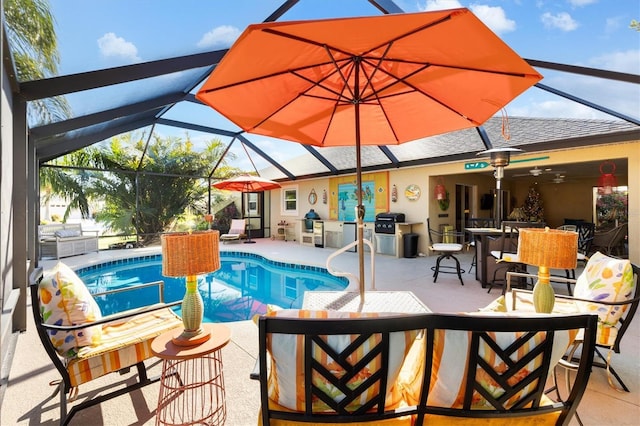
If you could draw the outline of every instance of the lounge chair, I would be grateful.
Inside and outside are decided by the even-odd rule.
[[[127,291],[153,286],[158,287],[160,303],[103,317],[94,297],[116,292],[123,289],[114,290],[92,295],[73,271],[66,265],[59,263],[45,274],[42,268],[36,268],[30,278],[30,286],[32,310],[39,338],[53,365],[60,375],[60,379],[49,382],[56,387],[52,397],[59,393],[60,425],[67,425],[76,412],[138,389],[158,381],[159,377],[148,377],[145,361],[153,357],[150,348],[153,339],[166,331],[180,328],[183,321],[169,308],[181,302],[163,303],[163,281],[128,287]],[[113,372],[127,374],[132,367],[136,367],[138,378],[134,381],[126,379],[110,383],[97,395],[93,392],[80,393],[79,389],[81,385]],[[81,402],[77,402],[69,411],[67,405],[80,396]]]
[[[227,233],[220,235],[220,240],[224,243],[231,241],[238,241],[246,237],[245,231],[246,227],[246,223],[245,219],[232,219],[229,231]]]

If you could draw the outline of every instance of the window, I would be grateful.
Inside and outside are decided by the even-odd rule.
[[[298,196],[298,186],[293,186],[289,187],[282,187],[282,215],[298,216],[298,206],[297,202]]]
[[[618,224],[628,222],[628,186],[613,187],[611,194],[600,194],[597,187],[593,187],[593,200],[594,216],[597,228],[610,228],[620,225]]]

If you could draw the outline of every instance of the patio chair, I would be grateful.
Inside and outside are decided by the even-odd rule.
[[[490,292],[494,286],[499,285],[503,286],[503,295],[506,290],[506,276],[507,272],[526,272],[527,268],[526,264],[519,262],[517,253],[519,232],[521,228],[543,228],[546,224],[539,222],[503,221],[501,225],[502,232],[498,242],[499,250],[491,250],[491,255],[495,258],[498,263],[498,267],[494,270],[493,278],[489,284],[488,292]],[[526,286],[526,281],[520,284]]]
[[[258,318],[259,349],[258,372],[261,404],[259,424],[266,426],[272,424],[332,424],[411,425],[418,411],[416,404],[404,404],[401,387],[397,384],[401,368],[414,341],[426,324],[427,314],[403,315],[399,314],[353,313],[332,311],[283,310]]]
[[[462,252],[464,246],[462,243],[465,234],[454,230],[438,231],[431,227],[429,218],[427,218],[427,225],[430,245],[429,249],[439,255],[436,261],[436,265],[431,268],[433,272],[434,282],[435,283],[440,272],[445,273],[456,273],[462,285],[464,285],[461,274],[465,272],[461,267],[459,260],[453,255]],[[441,261],[445,259],[455,261],[455,266],[447,265],[441,265]]]
[[[599,251],[610,256],[620,256],[625,255],[623,245],[628,232],[628,223],[624,223],[610,230],[603,232],[598,232],[594,233],[593,242],[590,249],[593,252]]]
[[[597,313],[599,317],[595,353],[597,357],[593,362],[594,366],[606,369],[607,373],[607,378],[611,387],[617,389],[612,379],[614,377],[624,391],[629,392],[628,388],[611,364],[611,353],[620,353],[622,340],[640,304],[640,287],[638,283],[640,275],[640,267],[629,262],[629,260],[613,258],[598,252],[590,257],[584,270],[577,280],[569,279],[563,279],[574,283],[574,296],[556,295],[556,302],[568,306],[576,312]],[[529,303],[532,295],[528,291],[513,289],[514,310],[516,301]],[[577,351],[577,346],[570,354],[568,361],[576,362],[579,358],[576,353],[585,353],[584,349]],[[605,356],[600,349],[605,349],[609,352]],[[576,339],[578,347],[581,342]]]
[[[245,234],[246,226],[246,219],[232,219],[229,231],[226,233],[220,235],[220,241],[226,243],[232,241],[239,241],[244,238],[246,238],[246,232]]]
[[[495,228],[495,223],[496,223],[494,218],[469,218],[467,222],[467,228]],[[466,245],[470,248],[473,247],[474,249],[474,253],[471,264],[467,272],[470,273],[477,267],[477,253],[475,249],[476,243],[475,239],[471,238]]]
[[[593,242],[595,230],[595,224],[591,222],[582,222],[577,224],[575,230],[578,234],[578,244],[577,263],[584,265],[588,259],[588,254],[590,253]],[[565,271],[567,278],[575,279],[575,269]],[[570,285],[568,285],[569,296],[573,294]]]
[[[497,424],[520,425],[543,424],[566,425],[571,421],[585,392],[590,374],[597,323],[596,315],[538,316],[519,316],[514,313],[479,314],[456,315],[434,314],[428,318],[424,341],[426,345],[423,374],[416,374],[423,379],[418,404],[420,411],[416,424],[448,424]],[[570,394],[563,400],[554,401],[546,394],[548,382],[566,350],[579,332],[583,333],[584,357],[577,366],[577,372]],[[409,395],[413,389],[407,385]]]
[[[150,347],[153,339],[166,331],[183,326],[182,320],[169,308],[180,303],[163,304],[163,285],[161,281],[91,295],[78,276],[64,264],[59,263],[44,275],[42,268],[35,269],[30,277],[31,304],[35,324],[39,338],[53,365],[62,378],[49,383],[57,386],[50,398],[59,393],[60,407],[60,424],[66,426],[77,412],[159,381],[159,377],[148,378],[145,362],[153,356]],[[149,287],[158,287],[160,303],[145,307],[102,317],[94,298],[116,292],[137,290]],[[137,370],[137,381],[128,384],[123,380],[112,383],[113,390],[92,397],[93,392],[81,395],[79,389],[81,385],[113,372],[128,373],[133,365]],[[67,411],[67,404],[77,400],[80,394],[84,400]]]

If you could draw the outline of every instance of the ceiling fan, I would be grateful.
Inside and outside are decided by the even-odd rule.
[[[559,173],[556,173],[555,177],[552,180],[552,182],[556,184],[563,183],[564,181],[565,176]]]
[[[564,173],[564,171],[555,171],[550,168],[540,168],[536,165],[533,169],[529,169],[527,173],[518,174],[514,174],[513,177],[523,177],[530,176],[537,177],[542,175],[543,174],[554,174],[558,175],[559,174]]]

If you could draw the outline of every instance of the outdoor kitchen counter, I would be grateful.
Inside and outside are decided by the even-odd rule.
[[[409,233],[416,233],[420,234],[424,223],[420,222],[395,222],[395,229],[390,233],[381,233],[375,232],[375,222],[364,222],[364,238],[369,239],[374,245],[377,253],[399,257],[403,257],[403,244],[402,235]],[[354,221],[322,220],[324,223],[324,246],[331,248],[341,248],[344,244],[343,229],[345,223],[355,223]]]

